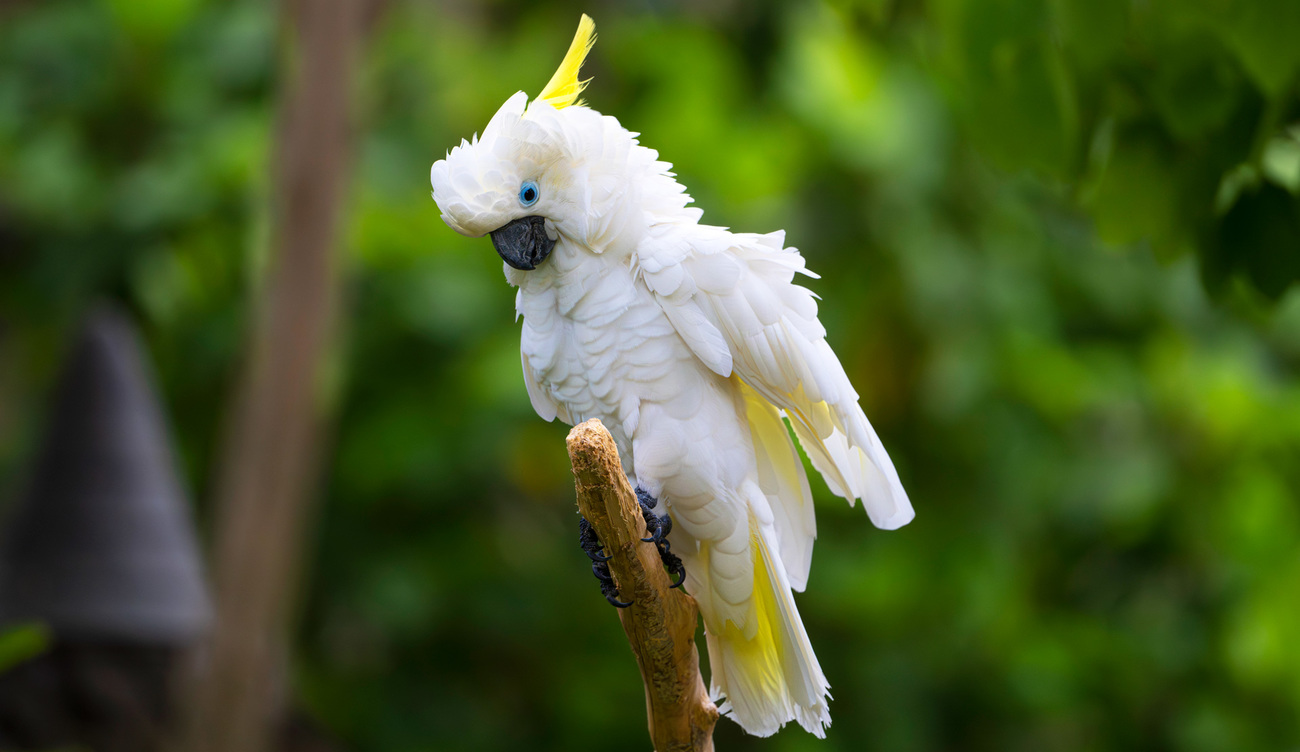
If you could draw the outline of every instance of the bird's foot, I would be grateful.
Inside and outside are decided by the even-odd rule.
[[[671,587],[678,588],[684,584],[685,576],[684,566],[680,558],[671,552],[668,536],[672,528],[672,520],[667,514],[659,516],[653,511],[657,501],[639,486],[635,492],[650,536],[641,541],[654,543],[664,566],[676,580]]]
[[[657,501],[641,488],[636,488],[636,494],[649,535],[641,541],[654,544],[663,564],[675,581],[671,587],[678,588],[684,584],[685,570],[681,559],[671,552],[668,536],[672,528],[672,519],[667,515],[659,516],[653,511]],[[608,565],[611,555],[604,553],[604,547],[588,520],[581,516],[579,522],[580,546],[591,560],[593,574],[600,584],[602,594],[611,605],[620,608],[627,608],[632,603],[619,600],[619,594]]]
[[[589,521],[584,517],[580,517],[579,523],[580,543],[583,550],[592,562],[592,571],[599,583],[602,594],[610,604],[618,608],[627,608],[632,603],[618,600],[618,590],[611,575],[608,563],[611,556],[603,553],[603,547]]]

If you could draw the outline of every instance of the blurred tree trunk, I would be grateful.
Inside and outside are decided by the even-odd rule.
[[[292,47],[276,136],[270,269],[258,302],[245,369],[238,389],[216,476],[214,562],[217,614],[215,633],[200,660],[183,733],[185,748],[193,752],[264,752],[284,715],[284,675],[289,625],[321,441],[322,416],[318,391],[321,366],[331,337],[339,284],[336,253],[341,227],[350,153],[349,92],[368,8],[362,0],[308,0],[286,3],[284,17]]]

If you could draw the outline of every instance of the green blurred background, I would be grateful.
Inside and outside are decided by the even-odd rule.
[[[798,602],[836,697],[826,742],[793,729],[759,741],[722,722],[718,750],[1282,750],[1300,747],[1300,296],[1286,291],[1300,274],[1300,4],[1290,0],[865,0],[858,2],[443,3],[390,0],[367,42],[355,88],[357,139],[344,245],[345,308],[323,381],[331,435],[295,634],[292,675],[294,701],[345,748],[366,751],[648,749],[641,682],[624,638],[580,551],[562,427],[533,414],[521,380],[513,297],[489,242],[461,238],[443,225],[429,194],[429,164],[477,130],[516,89],[537,93],[561,57],[583,10],[598,22],[586,99],[661,150],[712,223],[759,233],[784,228],[821,277],[822,319],[914,501],[917,521],[897,533],[878,532],[814,478],[821,532],[808,591]],[[284,44],[275,7],[249,0],[0,1],[0,496],[11,498],[39,439],[50,389],[79,317],[96,298],[120,301],[140,319],[203,526],[216,450],[267,253],[269,159]]]

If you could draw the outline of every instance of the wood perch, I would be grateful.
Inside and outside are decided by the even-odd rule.
[[[592,419],[573,428],[566,441],[572,465],[579,511],[590,523],[611,559],[608,563],[622,600],[632,600],[632,606],[617,610],[640,669],[646,692],[649,732],[657,752],[712,752],[712,733],[719,714],[708,694],[700,673],[695,638],[698,610],[695,600],[679,589],[674,590],[654,545],[641,541],[649,535],[640,507],[624,473],[614,441],[599,420]]]

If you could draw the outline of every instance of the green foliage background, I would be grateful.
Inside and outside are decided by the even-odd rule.
[[[914,524],[883,534],[815,482],[821,531],[809,590],[798,602],[835,693],[829,739],[821,744],[796,729],[759,741],[721,724],[719,750],[1157,749],[1279,750],[1300,744],[1300,296],[1286,293],[1300,274],[1300,5],[1290,0],[875,0],[795,3],[469,4],[393,0],[369,42],[357,88],[358,145],[345,249],[346,316],[322,386],[323,407],[336,417],[295,647],[295,701],[350,749],[382,751],[646,749],[642,687],[623,638],[580,553],[561,427],[533,415],[520,379],[512,296],[488,241],[459,238],[438,220],[426,169],[518,89],[537,92],[560,57],[583,9],[599,24],[587,101],[621,121],[672,162],[711,222],[754,232],[784,228],[818,273],[823,320],[917,507]],[[269,144],[283,43],[274,8],[248,0],[55,0],[0,8],[0,481],[12,492],[37,439],[48,389],[77,316],[98,296],[124,301],[143,321],[190,484],[202,501],[265,252]]]

